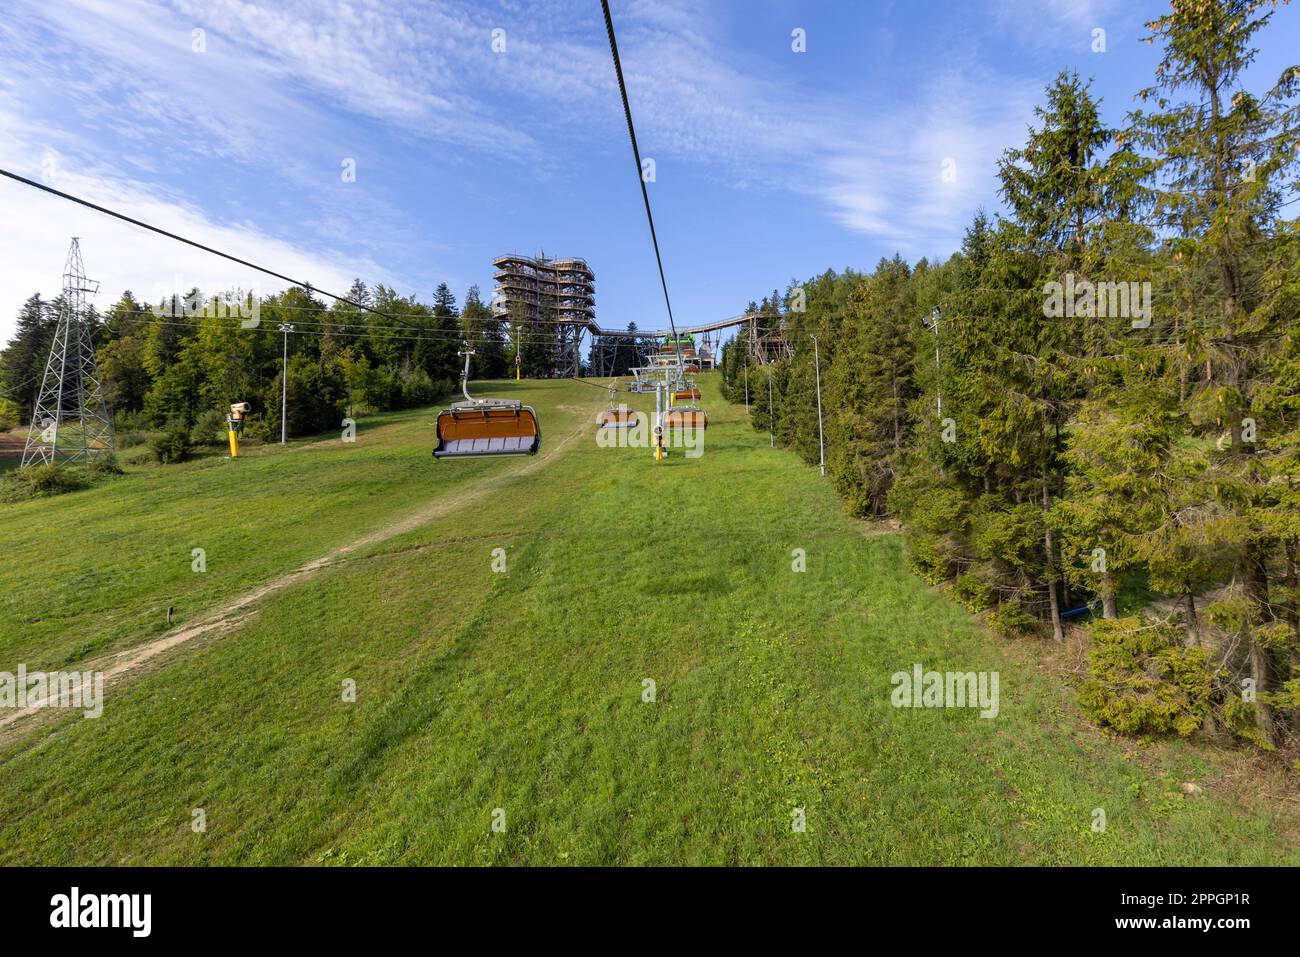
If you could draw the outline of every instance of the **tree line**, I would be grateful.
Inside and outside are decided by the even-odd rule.
[[[1079,700],[1098,720],[1124,732],[1188,734],[1211,725],[1272,748],[1300,729],[1300,227],[1294,209],[1300,123],[1296,100],[1300,69],[1289,67],[1268,89],[1248,90],[1242,80],[1273,5],[1250,0],[1174,0],[1171,12],[1147,25],[1164,52],[1154,82],[1117,128],[1108,127],[1088,81],[1064,71],[1048,86],[1023,146],[1005,150],[997,170],[1004,215],[976,214],[957,253],[942,262],[882,259],[870,274],[828,271],[766,299],[760,308],[794,355],[756,366],[742,337],[723,350],[724,389],[733,402],[750,395],[753,424],[813,463],[819,456],[813,338],[818,340],[828,474],[851,514],[902,520],[911,565],[1008,636],[1044,633],[1062,641],[1067,619],[1090,617],[1091,649]]]
[[[472,378],[499,378],[514,370],[513,348],[476,286],[470,288],[462,308],[445,283],[438,285],[431,304],[356,280],[346,297],[371,311],[340,300],[328,305],[309,289],[292,288],[255,303],[240,292],[207,297],[197,289],[148,305],[128,291],[103,313],[91,308],[82,320],[90,324],[106,400],[120,427],[188,432],[205,442],[220,438],[229,404],[249,400],[255,408],[248,429],[254,437],[280,434],[280,391],[288,378],[287,434],[304,436],[338,428],[344,415],[364,411],[384,411],[430,404],[457,387],[463,360],[458,354],[464,340],[473,343]],[[15,334],[0,353],[0,410],[12,425],[28,422],[63,304],[60,296],[47,301],[35,294],[21,307]],[[293,325],[285,364],[282,323]]]

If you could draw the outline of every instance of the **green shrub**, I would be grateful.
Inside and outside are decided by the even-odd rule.
[[[977,566],[959,575],[954,581],[951,588],[951,596],[971,613],[978,613],[987,609],[991,604],[993,591],[993,583],[990,579],[989,570],[983,566]]]
[[[1275,750],[1275,746],[1269,740],[1257,723],[1257,704],[1249,703],[1234,694],[1227,694],[1225,698],[1220,717],[1223,724],[1232,734],[1265,750]],[[1268,693],[1260,693],[1261,700],[1268,700]]]
[[[182,423],[171,423],[165,431],[152,439],[150,445],[152,450],[158,461],[164,464],[176,463],[184,461],[189,457],[192,450],[191,431]]]
[[[17,469],[7,475],[0,483],[0,501],[10,502],[55,495],[83,488],[88,484],[84,473],[59,463],[46,463]]]
[[[0,399],[0,431],[7,431],[16,428],[20,423],[20,411],[18,405],[10,399]]]
[[[130,448],[147,445],[158,432],[141,413],[117,413],[115,425],[115,444],[119,453]]]
[[[1039,620],[1028,611],[1018,599],[1011,599],[1001,603],[985,616],[985,622],[997,633],[1007,637],[1016,638],[1031,637],[1039,632]]]
[[[404,368],[400,371],[401,393],[401,403],[408,408],[433,403],[441,394],[442,384],[435,384],[427,372],[419,368]]]
[[[228,428],[227,417],[221,410],[210,409],[200,414],[195,424],[191,430],[191,440],[194,446],[222,446],[228,441]]]
[[[952,565],[952,536],[943,536],[924,533],[909,528],[904,530],[909,565],[913,572],[929,584],[938,586],[949,579]]]
[[[148,430],[133,430],[123,430],[115,432],[115,445],[119,451],[147,445],[158,433]]]
[[[157,463],[157,458],[151,444],[132,446],[119,454],[120,462],[128,465],[143,465]]]
[[[89,461],[88,470],[94,477],[103,477],[124,474],[118,463],[114,453],[105,451],[97,454]]]
[[[1088,677],[1080,687],[1079,700],[1086,713],[1099,723],[1129,735],[1191,734],[1201,726],[1213,707],[1213,683],[1215,675],[1204,649],[1184,647],[1180,630],[1164,622],[1148,623],[1138,617],[1098,622],[1092,627],[1092,646],[1088,655]]]
[[[278,432],[272,433],[271,423],[265,415],[250,415],[245,418],[244,426],[240,435],[241,446],[251,443],[268,443],[273,440],[278,441],[279,436]]]

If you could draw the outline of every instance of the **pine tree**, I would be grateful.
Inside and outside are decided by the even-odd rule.
[[[466,339],[475,351],[471,369],[471,377],[478,379],[494,379],[504,377],[507,373],[506,341],[500,323],[494,316],[490,307],[482,302],[479,287],[474,285],[469,288],[461,315],[461,328]]]
[[[1006,150],[999,165],[1000,193],[1009,204],[1015,219],[1032,241],[1050,250],[1069,250],[1074,267],[1082,264],[1090,232],[1110,208],[1109,193],[1117,186],[1115,173],[1100,155],[1116,134],[1101,124],[1099,105],[1076,73],[1062,71],[1046,89],[1046,106],[1035,107],[1035,115],[1041,122],[1041,129],[1032,128],[1025,147]]]
[[[135,335],[144,328],[148,321],[149,309],[137,300],[131,291],[127,290],[105,313],[102,329],[96,341],[102,345],[122,337]]]
[[[858,515],[882,515],[905,442],[910,436],[909,407],[918,393],[913,378],[913,344],[909,332],[915,324],[916,303],[908,265],[897,255],[891,260],[881,260],[874,274],[854,291],[833,361],[824,378],[829,413],[827,427],[830,473],[849,511]]]
[[[1109,164],[1101,155],[1116,134],[1101,124],[1098,104],[1077,74],[1063,72],[1046,88],[1046,106],[1035,108],[1042,127],[1031,129],[1025,147],[1006,151],[999,169],[1001,192],[1014,211],[1016,225],[1030,251],[1042,257],[1042,269],[1048,280],[1072,290],[1076,277],[1086,283],[1098,264],[1088,241],[1112,212],[1111,193],[1127,183],[1126,166]],[[1094,308],[1055,310],[1048,303],[1042,311],[1057,328],[1044,330],[1054,346],[1050,354],[1033,353],[1045,366],[1040,397],[1045,413],[1044,428],[1051,431],[1051,443],[1042,453],[1040,494],[1045,516],[1044,561],[1054,637],[1062,639],[1056,596],[1058,577],[1068,583],[1071,571],[1058,553],[1077,554],[1082,543],[1059,542],[1053,519],[1053,497],[1063,491],[1063,437],[1076,403],[1086,395],[1087,386],[1080,376],[1080,366],[1106,353],[1106,321]],[[1099,573],[1104,615],[1115,615],[1115,587],[1111,569]],[[1104,527],[1076,526],[1076,532],[1086,528],[1095,535],[1088,549],[1103,548],[1102,538],[1114,545],[1118,538]],[[1104,509],[1092,511],[1092,517],[1111,517]]]
[[[0,381],[3,385],[3,397],[18,405],[20,422],[30,421],[36,394],[40,387],[57,321],[57,313],[53,313],[53,304],[43,303],[38,294],[34,294],[25,301],[19,313],[15,333],[0,354]]]
[[[1273,4],[1260,0],[1175,0],[1171,12],[1149,23],[1150,41],[1164,44],[1155,86],[1138,94],[1156,110],[1131,114],[1134,141],[1158,155],[1156,209],[1161,223],[1182,236],[1175,253],[1186,261],[1178,294],[1190,320],[1184,347],[1205,371],[1191,387],[1189,414],[1204,438],[1223,433],[1228,445],[1219,456],[1221,506],[1249,518],[1271,498],[1268,469],[1256,459],[1256,429],[1250,411],[1266,360],[1257,329],[1271,291],[1260,285],[1261,248],[1272,231],[1293,173],[1300,118],[1293,100],[1300,84],[1300,69],[1290,66],[1267,93],[1259,98],[1242,88],[1242,75],[1254,59],[1253,36],[1271,20]],[[1272,741],[1278,736],[1267,695],[1277,688],[1282,667],[1272,638],[1276,616],[1270,596],[1270,559],[1278,541],[1267,523],[1251,520],[1239,544],[1239,574],[1252,609],[1245,630],[1251,676],[1260,695],[1256,718],[1261,735]]]
[[[427,326],[431,340],[418,343],[416,353],[418,362],[433,381],[446,383],[458,381],[464,364],[457,354],[462,348],[460,315],[456,307],[456,299],[446,283],[442,282],[436,287],[431,316]],[[418,311],[427,312],[426,307],[419,307]]]

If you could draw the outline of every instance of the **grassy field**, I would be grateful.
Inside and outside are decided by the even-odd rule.
[[[598,449],[591,423],[605,396],[588,385],[564,382],[505,384],[494,390],[535,403],[544,422],[543,458],[434,463],[430,409],[361,421],[355,444],[332,439],[261,450],[245,459],[137,469],[99,488],[0,509],[5,531],[0,669],[62,667],[119,656],[167,634],[163,610],[174,604],[181,625],[205,620],[257,587],[280,582],[229,626],[178,645],[110,684],[102,718],[46,714],[0,733],[0,863],[327,864],[1247,864],[1300,862],[1300,809],[1256,796],[1272,773],[1250,763],[1251,788],[1236,784],[1247,758],[1186,742],[1139,744],[1102,735],[1080,719],[1069,688],[1031,663],[1035,656],[986,636],[963,611],[907,573],[898,537],[869,533],[841,512],[826,481],[744,423],[742,410],[722,404],[706,375],[704,399],[712,417],[704,456],[654,465],[647,449]],[[894,709],[890,676],[919,662],[927,669],[1000,672],[1000,714],[985,720],[970,709]],[[333,553],[323,568],[287,580],[286,573]],[[206,572],[191,571],[192,548],[206,549]],[[1092,830],[1095,808],[1105,809],[1106,831]],[[506,571],[493,571],[494,549],[505,549]],[[806,572],[792,571],[794,549],[806,554]],[[356,702],[343,701],[343,682],[355,681]],[[796,807],[806,816],[806,831],[792,828]],[[201,807],[207,830],[190,826]]]

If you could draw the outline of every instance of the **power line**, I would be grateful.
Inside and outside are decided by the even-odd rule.
[[[314,291],[339,302],[344,302],[364,311],[390,319],[400,320],[347,297],[335,294],[233,255],[144,222],[116,211],[27,178],[0,167],[0,174],[23,184],[163,236],[228,260],[309,291]]]
[[[173,240],[209,253],[285,282],[309,292],[316,292],[337,302],[347,304],[367,313],[391,320],[418,331],[418,327],[402,320],[400,316],[386,313],[346,296],[336,294],[234,255],[153,225],[125,214],[33,180],[0,167],[0,174],[17,182]],[[640,179],[640,157],[624,85],[607,4],[605,10],[614,59]],[[641,187],[663,288],[673,337],[677,334],[667,290],[663,267],[645,185],[642,180]],[[600,334],[624,334],[618,331],[600,329]],[[559,320],[539,320],[528,321],[564,324]],[[278,307],[283,308],[310,308],[306,307]]]
[[[632,116],[616,41],[612,17],[608,0],[601,0],[610,47],[632,147],[637,174],[660,276],[672,335],[679,368],[683,365],[681,352],[667,288],[663,264],[654,224]]]
[[[365,326],[312,322],[295,319],[293,324],[317,327],[310,329],[297,329],[291,334],[321,337],[334,336],[353,338],[367,338],[377,341],[400,340],[423,342],[454,343],[465,342],[509,344],[515,337],[494,338],[486,336],[472,336],[460,331],[409,328],[423,334],[417,335],[405,335],[406,327]],[[121,322],[142,325],[161,325],[196,330],[195,323],[187,320],[162,318],[147,310],[119,313],[104,320],[105,325]],[[553,337],[539,336],[523,336],[523,341],[541,344],[554,343]],[[239,331],[277,331],[268,326],[244,328],[240,327]],[[346,329],[361,330],[351,333]]]
[[[352,338],[368,337],[378,341],[399,340],[421,342],[435,342],[445,345],[455,342],[508,345],[508,340],[451,333],[426,336],[411,336],[396,334],[373,336],[369,331],[353,332],[341,332],[331,329],[303,330],[294,327],[301,323],[297,321],[286,329],[280,328],[273,330],[268,326],[264,331],[282,333],[286,335],[323,337],[328,336],[340,336]],[[184,321],[162,319],[151,313],[140,312],[117,317],[124,322],[145,325],[155,324],[192,328],[192,324]],[[596,384],[580,378],[573,380],[606,391],[610,386]],[[553,342],[549,337],[527,338],[526,341],[544,344]],[[599,378],[618,378],[613,376]],[[329,325],[313,323],[311,325]]]

